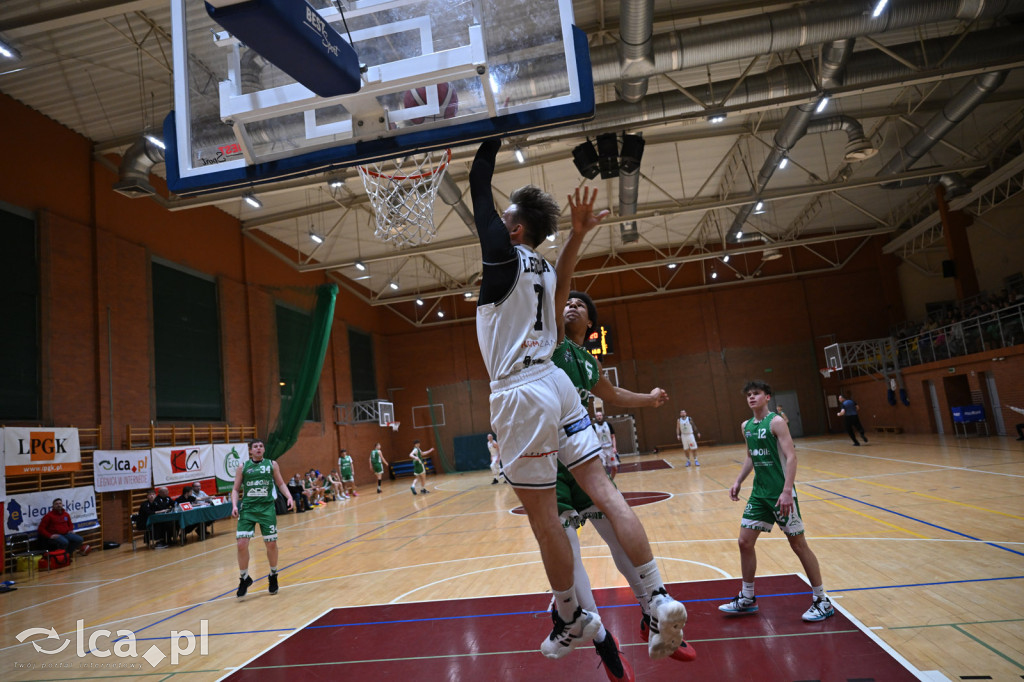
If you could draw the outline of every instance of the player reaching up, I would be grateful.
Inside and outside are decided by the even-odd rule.
[[[534,250],[557,229],[558,205],[550,195],[531,185],[513,191],[510,206],[499,216],[493,202],[491,183],[500,142],[491,139],[481,144],[470,172],[470,184],[483,268],[477,315],[477,337],[491,381],[490,412],[502,446],[503,473],[526,511],[554,597],[553,630],[540,646],[544,656],[559,659],[584,642],[592,640],[602,627],[598,615],[581,609],[573,586],[573,553],[559,519],[555,493],[557,463],[561,461],[605,514],[651,596],[652,618],[649,651],[652,658],[668,657],[681,644],[686,615],[685,607],[667,595],[642,524],[606,475],[599,458],[601,448],[577,393],[566,375],[549,361],[562,335],[562,316],[558,312],[568,296],[569,277],[557,277],[549,263]],[[559,273],[572,273],[583,236],[607,214],[593,215],[591,202],[577,202],[573,209],[573,235],[559,259]]]

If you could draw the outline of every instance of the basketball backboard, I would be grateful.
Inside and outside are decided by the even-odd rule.
[[[337,0],[308,0],[313,23],[323,21],[353,47],[363,68],[358,92],[321,98],[214,22],[201,1],[172,0],[174,55],[175,109],[166,121],[168,185],[180,195],[259,183],[473,142],[480,139],[558,125],[591,117],[594,111],[592,75],[585,36],[573,25],[572,0]]]
[[[824,347],[824,351],[826,360],[826,367],[833,371],[837,371],[843,369],[839,344],[832,344]]]

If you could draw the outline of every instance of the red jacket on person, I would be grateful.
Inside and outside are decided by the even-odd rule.
[[[64,535],[73,531],[74,525],[69,513],[65,510],[58,513],[52,509],[41,519],[37,531],[42,538],[48,539],[54,535]]]

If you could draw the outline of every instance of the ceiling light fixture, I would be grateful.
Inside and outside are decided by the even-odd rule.
[[[7,59],[20,60],[21,56],[20,52],[3,41],[0,41],[0,56]]]
[[[444,316],[445,316],[443,311],[439,310],[437,314],[438,317],[440,318],[444,318]]]
[[[320,235],[315,232],[311,225],[309,232],[309,236],[312,241],[317,244],[323,243],[324,239]]]
[[[392,290],[396,290],[396,292],[399,288],[399,284],[397,280],[393,280],[388,283],[388,285]]]
[[[262,208],[263,204],[252,192],[247,192],[241,197],[245,202],[252,207],[257,209]]]
[[[717,279],[717,272],[713,269],[712,268],[711,275],[711,279]]]
[[[735,238],[737,241],[742,238],[743,234],[742,230],[738,231],[737,232]]]
[[[356,260],[354,264],[354,266],[357,270],[361,271],[365,271],[367,270],[367,266],[360,260]]]
[[[553,242],[556,240],[557,236],[557,232],[555,232],[550,234],[546,237],[547,241]]]
[[[764,205],[764,201],[759,201],[754,205],[753,213],[758,215],[765,213]]]
[[[777,167],[781,170],[786,168],[788,164],[788,157],[783,157],[779,163]]]
[[[467,292],[464,292],[464,298],[468,299],[472,297],[473,296],[472,292]]]
[[[328,183],[329,188],[334,189],[338,189],[344,186],[344,181],[340,178],[333,178]]]
[[[829,97],[826,95],[821,98],[815,110],[815,114],[819,114],[823,112],[827,106],[829,102]]]
[[[668,269],[674,269],[677,267],[677,263],[669,263],[667,266]]]
[[[514,151],[515,157],[519,164],[525,164],[525,156],[522,150],[519,146],[515,146]]]
[[[722,259],[723,263],[728,263],[730,259],[730,257],[727,253]]]
[[[878,0],[872,12],[871,17],[874,18],[878,18],[883,11],[887,4],[888,0]]]
[[[726,120],[726,116],[723,112],[723,114],[717,114],[711,115],[707,117],[707,121],[713,124],[718,124],[723,122]]]
[[[425,305],[423,300],[418,298],[415,302],[416,302],[416,305],[421,306]]]

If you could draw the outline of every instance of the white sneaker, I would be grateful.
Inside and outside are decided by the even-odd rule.
[[[731,601],[718,607],[720,611],[730,614],[746,614],[758,612],[759,608],[757,604],[756,597],[744,597],[741,593]]]
[[[835,611],[828,597],[824,597],[814,600],[810,608],[803,614],[802,618],[804,621],[813,622],[822,621],[834,615]]]
[[[650,631],[649,646],[649,656],[653,661],[671,656],[684,642],[683,628],[687,620],[687,612],[685,606],[671,597],[666,593],[656,595],[651,601],[650,608],[651,620],[649,626]]]
[[[571,622],[567,623],[560,618],[556,609],[552,609],[552,618],[554,625],[552,632],[541,644],[541,651],[544,656],[551,659],[561,659],[580,645],[591,642],[600,630],[602,624],[598,614],[584,610],[578,607]]]

